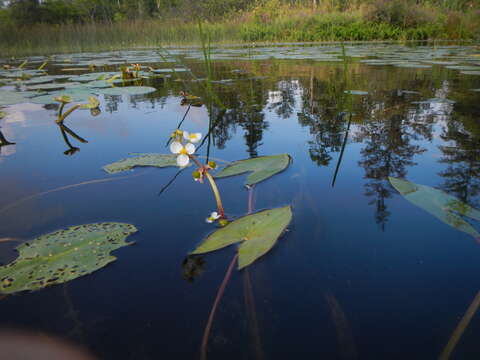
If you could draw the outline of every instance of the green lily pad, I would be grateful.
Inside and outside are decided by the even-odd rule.
[[[78,86],[79,84],[80,83],[69,82],[67,83],[53,83],[39,84],[28,86],[27,90],[51,90],[60,89]]]
[[[125,241],[127,237],[137,231],[134,225],[122,223],[97,223],[71,227],[38,237],[32,241],[23,244],[17,247],[19,254],[18,258],[9,264],[0,267],[0,293],[9,294],[21,291],[36,290],[52,285],[66,282],[91,273],[116,260],[114,256],[109,255],[111,251],[132,244]]]
[[[72,89],[62,90],[53,92],[43,95],[34,97],[28,100],[28,102],[39,104],[52,104],[56,102],[54,99],[55,97],[66,96],[70,97],[72,102],[81,102],[88,101],[89,97],[92,96],[92,92],[85,88],[80,88],[76,89],[74,88]]]
[[[238,175],[248,172],[252,173],[247,177],[247,181],[246,185],[250,186],[265,180],[278,173],[284,170],[289,166],[291,158],[288,154],[281,154],[279,155],[265,156],[249,159],[236,161],[224,168],[219,173],[215,175],[216,178],[220,178]]]
[[[345,90],[344,93],[354,95],[368,95],[368,92],[367,91],[355,90]]]
[[[430,68],[433,66],[429,65],[422,64],[408,63],[402,63],[398,64],[395,64],[396,67],[409,68],[419,68],[421,69],[425,68]]]
[[[124,87],[120,87],[104,88],[98,89],[99,93],[106,95],[125,95],[123,94],[132,95],[141,95],[149,93],[156,91],[156,89],[152,87],[142,86],[126,86]]]
[[[217,250],[236,243],[240,243],[238,250],[238,268],[239,270],[249,265],[266,253],[276,244],[277,240],[291,221],[292,217],[292,213],[290,205],[284,207],[266,210],[242,217],[217,230],[209,235],[191,254],[201,254]]]
[[[480,221],[480,211],[474,208],[454,197],[440,190],[430,187],[413,183],[402,179],[389,177],[389,180],[393,187],[409,201],[415,205],[421,208],[445,223],[476,238],[480,238],[480,233],[476,230],[467,222],[461,217],[465,216]]]
[[[137,156],[121,160],[107,165],[102,168],[108,173],[112,174],[125,171],[130,170],[137,167],[157,167],[161,168],[166,167],[177,167],[176,158],[177,156],[173,154],[157,154],[153,153],[151,154],[144,154]]]
[[[6,91],[0,90],[0,105],[11,105],[23,103],[28,102],[28,99],[20,92]]]
[[[480,71],[462,71],[459,73],[466,75],[480,75]]]

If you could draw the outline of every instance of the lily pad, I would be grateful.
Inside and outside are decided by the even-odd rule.
[[[137,156],[121,160],[105,166],[102,168],[108,173],[112,174],[125,171],[130,170],[137,167],[157,167],[161,168],[166,167],[177,167],[176,159],[176,155],[172,154],[157,154],[153,153],[151,154],[144,154]]]
[[[355,90],[345,90],[344,93],[354,95],[368,95],[368,92],[367,91]]]
[[[0,105],[11,105],[28,102],[28,100],[21,92],[5,91],[0,90]]]
[[[52,285],[66,282],[91,273],[116,260],[114,256],[109,255],[111,251],[132,244],[125,241],[127,237],[137,231],[134,225],[122,223],[98,223],[75,226],[41,236],[31,241],[18,246],[19,257],[9,264],[0,267],[0,293],[9,294],[21,291],[36,290]]]
[[[98,89],[99,93],[106,95],[125,95],[123,94],[132,95],[140,95],[150,93],[156,91],[156,89],[152,87],[140,86],[124,86],[126,87],[122,87],[104,88]]]
[[[480,75],[480,70],[476,71],[462,71],[459,73],[466,75]]]
[[[60,89],[78,86],[80,84],[78,83],[73,82],[70,82],[66,83],[54,83],[38,84],[30,86],[28,86],[27,90],[51,90]]]
[[[87,89],[80,88],[78,89],[70,89],[57,91],[53,92],[43,95],[34,97],[28,100],[28,102],[39,104],[52,104],[56,102],[54,99],[56,97],[65,96],[69,96],[72,102],[81,102],[88,101],[89,97],[92,96],[92,92]]]
[[[454,197],[440,190],[430,187],[413,183],[402,179],[389,177],[389,180],[393,187],[403,195],[407,200],[431,214],[447,224],[476,238],[480,238],[480,233],[475,229],[466,221],[461,217],[468,217],[480,221],[480,211],[474,208]]]
[[[250,186],[265,180],[278,173],[284,170],[289,166],[291,158],[288,154],[281,154],[279,155],[265,156],[249,159],[236,161],[224,168],[219,173],[215,175],[216,178],[220,178],[238,175],[248,172],[252,173],[247,177],[247,181],[246,185]]]
[[[292,213],[290,205],[284,207],[266,210],[242,217],[217,230],[208,236],[191,254],[201,254],[217,250],[236,243],[240,243],[238,250],[238,268],[239,270],[249,265],[266,253],[276,244],[277,240],[291,221],[292,217]]]

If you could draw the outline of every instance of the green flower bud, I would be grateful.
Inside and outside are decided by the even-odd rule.
[[[195,179],[200,179],[201,175],[199,171],[197,170],[196,170],[192,172],[192,177]]]
[[[214,161],[209,161],[208,164],[210,168],[215,169],[217,166],[216,162]]]
[[[225,226],[230,222],[226,219],[223,218],[219,220],[218,221],[219,226],[223,227]]]

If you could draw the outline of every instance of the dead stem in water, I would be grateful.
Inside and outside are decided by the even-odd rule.
[[[20,199],[0,209],[0,214],[1,214],[12,208],[17,206],[22,203],[48,194],[60,191],[66,190],[85,185],[94,184],[119,180],[140,176],[146,174],[143,171],[142,173],[131,175],[120,177],[111,178],[107,178],[92,180],[74,184],[64,186],[42,192],[31,195]]]

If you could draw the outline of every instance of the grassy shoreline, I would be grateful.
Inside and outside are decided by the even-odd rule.
[[[308,42],[362,41],[397,41],[406,42],[412,40],[478,40],[480,31],[476,20],[477,12],[462,14],[454,12],[448,14],[436,13],[425,15],[426,11],[411,17],[396,22],[377,20],[365,11],[333,12],[312,11],[301,8],[287,9],[244,14],[217,22],[203,22],[203,30],[209,34],[213,44],[246,44],[253,43]],[[138,48],[148,48],[172,45],[192,45],[200,43],[197,22],[193,21],[149,19],[144,20],[103,23],[73,24],[35,24],[26,26],[0,25],[0,42],[2,46],[0,58],[64,53],[116,50]]]

